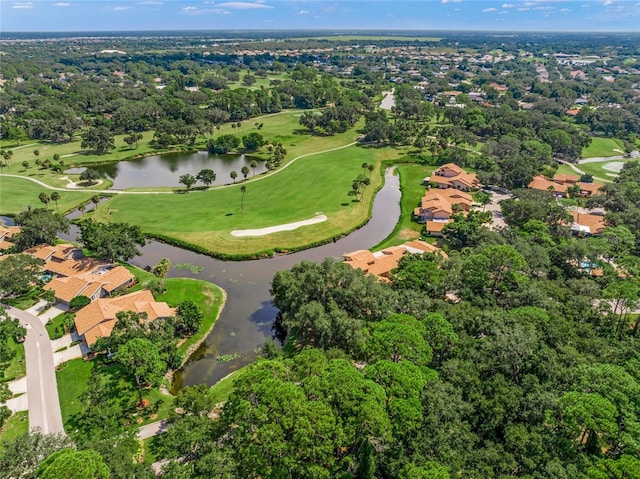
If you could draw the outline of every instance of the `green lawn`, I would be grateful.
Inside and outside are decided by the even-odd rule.
[[[70,418],[74,415],[82,412],[84,408],[79,399],[80,395],[86,391],[89,378],[96,362],[94,361],[85,361],[82,359],[76,359],[63,363],[56,372],[57,383],[63,422],[66,425]]]
[[[607,138],[593,137],[589,146],[583,149],[582,154],[582,158],[617,156],[623,154],[624,150],[624,144],[621,140],[613,138]]]
[[[117,364],[106,364],[99,358],[92,361],[86,361],[79,359],[66,362],[56,372],[63,422],[66,428],[77,428],[74,416],[83,412],[85,407],[80,400],[80,396],[87,390],[87,385],[94,369],[105,380],[109,389],[115,394],[112,400],[119,403],[123,410],[131,409],[138,399],[138,393],[133,383],[124,373],[121,366]],[[153,415],[146,415],[131,419],[131,427],[136,428],[144,424],[167,417],[173,397],[161,394],[157,387],[152,389],[143,390],[143,397],[151,402],[148,412],[155,411]]]
[[[172,307],[176,307],[185,300],[193,301],[197,306],[204,316],[200,327],[198,331],[183,342],[178,348],[178,353],[183,356],[190,347],[206,336],[216,322],[223,304],[223,293],[222,289],[210,282],[195,279],[183,278],[169,278],[166,282],[166,292],[160,295],[156,295],[156,300],[165,302]]]
[[[301,247],[342,234],[363,223],[369,215],[371,201],[377,188],[381,183],[380,169],[376,167],[371,178],[371,186],[367,189],[362,202],[356,202],[348,195],[353,181],[362,171],[362,162],[373,163],[379,167],[382,160],[398,159],[402,152],[391,149],[367,149],[357,145],[327,153],[305,157],[272,175],[244,183],[247,189],[244,201],[244,213],[241,213],[241,193],[239,184],[211,190],[172,195],[150,195],[143,198],[137,195],[118,195],[99,207],[96,215],[99,220],[124,222],[140,225],[144,232],[153,235],[162,235],[218,253],[247,255],[278,248],[285,250]],[[264,236],[238,238],[231,235],[231,230],[268,227],[312,218],[319,213],[327,215],[328,221],[288,232],[280,232]],[[317,150],[325,147],[325,139],[318,139]]]
[[[49,335],[50,339],[54,340],[60,338],[66,334],[64,327],[64,320],[68,313],[63,313],[50,320],[45,326],[45,327]]]
[[[9,348],[15,352],[15,356],[8,362],[0,364],[0,381],[8,381],[25,376],[26,374],[26,368],[24,344],[16,342],[12,337],[8,339]]]
[[[230,395],[233,391],[235,382],[242,374],[246,367],[242,368],[230,374],[217,383],[209,389],[209,394],[216,404],[227,401]]]
[[[15,215],[27,207],[42,207],[43,205],[39,199],[39,194],[44,192],[50,195],[52,191],[47,188],[26,179],[0,176],[0,214],[4,214]],[[69,190],[71,191],[59,191],[60,199],[58,202],[58,211],[63,212],[73,209],[83,202],[87,202],[95,193]],[[48,206],[53,210],[57,210],[55,205],[52,201]]]
[[[418,238],[423,227],[424,226],[413,219],[413,211],[419,204],[426,191],[426,187],[422,183],[423,178],[430,175],[436,166],[412,164],[402,164],[397,166],[396,170],[400,177],[402,195],[401,202],[401,216],[392,234],[373,249],[378,250],[402,244],[407,241]]]
[[[617,175],[616,171],[608,170],[607,166],[623,162],[632,161],[629,159],[624,159],[622,160],[618,160],[589,163],[585,163],[576,165],[578,168],[586,173],[590,174],[596,178],[600,178],[603,180],[614,181]],[[578,174],[568,166],[563,164],[559,166],[558,173],[564,173],[576,175]],[[595,179],[596,183],[601,180]]]
[[[9,442],[20,436],[28,433],[28,411],[21,411],[12,415],[4,424],[0,432],[0,447],[3,441]]]

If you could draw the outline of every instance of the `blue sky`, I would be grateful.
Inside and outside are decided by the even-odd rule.
[[[97,31],[120,30],[170,30],[199,29],[212,30],[237,29],[386,29],[541,31],[629,31],[640,32],[640,0],[505,0],[501,1],[465,0],[251,0],[244,1],[204,0],[100,0],[86,1],[64,0],[0,0],[0,31]]]

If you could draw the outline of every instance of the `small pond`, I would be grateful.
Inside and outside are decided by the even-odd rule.
[[[196,176],[199,171],[206,168],[214,171],[218,177],[212,186],[224,185],[233,182],[230,176],[231,171],[236,171],[238,175],[237,181],[243,180],[241,170],[243,166],[247,166],[250,170],[247,178],[266,172],[265,161],[258,158],[245,155],[219,155],[209,154],[206,150],[197,152],[181,152],[156,155],[134,160],[92,166],[91,168],[99,172],[102,176],[112,180],[114,189],[168,187],[177,187],[182,186],[179,182],[180,176],[187,173]],[[85,167],[66,170],[65,174],[78,174],[83,172]],[[258,166],[253,170],[250,166],[252,160],[256,160]],[[204,186],[199,181],[195,186]]]

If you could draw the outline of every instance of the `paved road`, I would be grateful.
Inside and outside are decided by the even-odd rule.
[[[138,434],[138,439],[146,439],[157,435],[163,433],[167,431],[167,423],[164,419],[153,423],[148,424],[144,426],[140,427]]]
[[[28,400],[29,422],[30,431],[38,429],[44,434],[64,433],[54,365],[52,346],[46,329],[38,317],[18,309],[10,307],[7,310],[10,316],[17,318],[23,326],[27,328],[25,344]]]

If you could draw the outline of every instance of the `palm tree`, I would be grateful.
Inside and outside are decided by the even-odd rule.
[[[244,212],[244,199],[246,191],[246,186],[244,185],[242,185],[240,189],[242,193],[241,202],[241,214],[245,213]]]
[[[26,170],[28,169],[29,165],[28,161],[23,161],[22,164],[23,168]]]
[[[368,168],[368,164],[365,162],[364,161],[361,165],[361,166],[363,169],[366,174]]]
[[[252,160],[250,164],[251,168],[253,171],[253,176],[255,176],[255,169],[256,169],[258,165],[256,160]]]
[[[51,200],[55,202],[56,206],[56,209],[58,209],[58,200],[60,199],[60,195],[59,192],[55,191],[53,192],[52,192],[50,196]]]
[[[234,170],[230,172],[230,177],[232,178],[233,182],[234,184],[237,177],[238,173]]]
[[[164,292],[166,289],[166,280],[171,264],[168,258],[162,258],[154,267],[152,270],[153,274],[161,280],[161,284]]]
[[[367,168],[369,172],[369,176],[371,176],[372,171],[375,169],[375,165],[373,164],[369,164],[367,167]]]
[[[250,171],[249,169],[246,165],[241,168],[241,173],[243,174],[245,181]]]
[[[37,158],[39,157],[40,153],[38,149],[35,149],[33,152],[33,153],[36,157]]]
[[[46,206],[44,207],[48,207],[48,203],[50,202],[50,198],[48,194],[44,192],[39,194],[39,200]]]
[[[100,199],[99,195],[94,195],[93,197],[92,195],[91,201],[94,205],[94,212],[96,208],[100,201]]]
[[[83,216],[86,209],[86,205],[85,203],[81,203],[78,207],[78,209],[81,213],[81,216]]]

